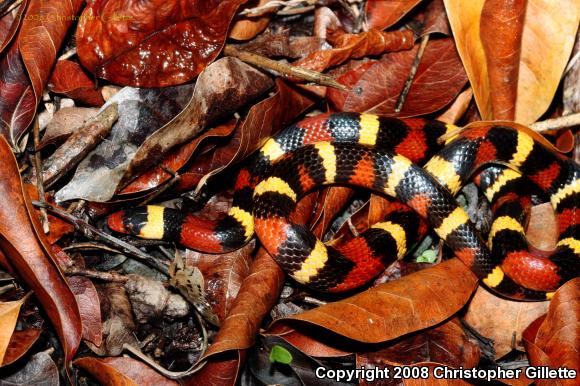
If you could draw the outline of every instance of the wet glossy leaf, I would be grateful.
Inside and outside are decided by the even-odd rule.
[[[245,0],[168,1],[160,0],[135,1],[131,0],[103,0],[89,3],[83,12],[77,29],[76,36],[79,57],[83,65],[97,76],[118,84],[140,87],[160,87],[180,84],[191,80],[203,70],[219,54],[227,36],[229,24],[237,9]]]
[[[525,124],[533,122],[545,112],[551,102],[571,52],[580,16],[580,3],[573,0],[562,1],[557,3],[547,0],[528,0],[525,12],[525,18],[521,40],[521,52],[518,68],[518,76],[516,101],[510,100],[510,104],[515,104],[515,120]],[[444,0],[450,22],[457,44],[457,48],[469,77],[478,107],[483,119],[499,119],[494,114],[492,98],[494,97],[491,75],[496,69],[490,69],[481,36],[486,31],[480,29],[484,0],[466,2],[459,0]],[[497,23],[490,26],[492,30],[496,29]],[[489,44],[493,45],[497,43],[497,39]],[[510,56],[517,52],[508,52]]]
[[[456,258],[402,278],[396,281],[380,285],[346,299],[327,304],[303,313],[282,319],[281,321],[293,320],[319,326],[354,340],[371,343],[386,341],[439,323],[457,312],[468,300],[476,286],[477,280],[467,267]],[[441,298],[439,294],[446,294],[445,299]]]
[[[394,109],[418,50],[418,45],[412,50],[387,54],[376,64],[370,67],[346,95],[342,91],[334,90],[328,90],[328,97],[338,110],[362,112],[368,112],[381,115],[406,117],[411,116],[422,115],[436,111],[448,104],[457,96],[467,81],[467,77],[455,48],[453,40],[449,38],[430,41],[427,46],[401,112],[397,114]]]

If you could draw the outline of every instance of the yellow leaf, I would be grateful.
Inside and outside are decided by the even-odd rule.
[[[0,366],[3,362],[5,353],[16,325],[20,309],[27,296],[17,301],[5,302],[0,302],[0,326],[2,326],[0,329]]]
[[[548,108],[553,98],[572,49],[580,17],[580,2],[576,0],[528,0],[523,31],[517,90],[515,121],[524,124],[535,122]],[[487,120],[494,119],[492,112],[489,72],[480,34],[480,23],[484,0],[444,0],[448,16],[456,42],[457,48],[469,78],[482,119]]]

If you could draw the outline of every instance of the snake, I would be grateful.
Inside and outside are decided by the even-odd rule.
[[[267,141],[238,174],[232,207],[222,220],[210,221],[189,213],[157,206],[141,206],[114,213],[108,219],[108,225],[112,230],[145,238],[173,241],[202,252],[219,253],[234,250],[245,244],[256,233],[261,243],[291,278],[313,289],[328,292],[348,291],[366,284],[395,259],[400,259],[410,250],[423,233],[421,219],[425,220],[434,231],[486,286],[501,295],[512,299],[539,300],[551,298],[556,288],[571,278],[579,276],[580,238],[576,209],[580,195],[580,166],[553,149],[543,137],[502,124],[488,124],[461,131],[457,126],[420,118],[398,119],[358,113],[333,113],[311,117],[289,127]],[[498,192],[517,177],[531,181],[550,199],[559,223],[559,238],[556,248],[547,260],[550,269],[521,269],[521,265],[531,261],[526,254],[527,244],[511,242],[502,233],[516,230],[522,235],[523,224],[509,216],[499,215],[492,226],[490,250],[454,197],[476,171],[491,163],[507,164],[510,177],[495,178],[487,190]],[[415,212],[404,210],[402,204],[386,218],[346,244],[336,247],[325,245],[305,227],[291,222],[289,216],[302,196],[321,185],[344,184],[365,188],[396,198]],[[439,138],[456,133],[442,148]]]

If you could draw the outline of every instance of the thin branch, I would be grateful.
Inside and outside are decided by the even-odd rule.
[[[40,202],[45,204],[45,194],[43,177],[41,172],[42,170],[42,165],[41,154],[39,150],[40,145],[39,126],[39,122],[37,116],[34,121],[33,128],[33,132],[34,154],[32,158],[34,170],[36,175],[36,185]],[[50,229],[46,208],[40,208],[41,218],[41,223],[45,234],[49,233]]]
[[[100,240],[109,245],[122,251],[123,253],[137,258],[166,275],[168,275],[168,263],[157,259],[130,244],[127,243],[94,227],[87,222],[57,207],[46,203],[44,204],[37,201],[32,201],[34,206],[47,208],[50,212],[54,213],[73,224],[77,230],[83,234],[86,238]]]
[[[396,106],[394,110],[398,114],[402,109],[413,82],[415,76],[423,55],[426,47],[429,40],[429,33],[428,35],[423,36],[417,53],[412,64],[408,77],[406,81],[403,89],[397,101]]]
[[[543,132],[547,131],[560,129],[567,128],[574,126],[580,125],[580,113],[576,113],[557,118],[544,120],[530,125],[530,128],[538,132]]]
[[[129,279],[128,277],[115,272],[105,272],[89,269],[80,268],[76,267],[70,267],[66,269],[65,274],[68,276],[82,276],[107,282],[116,282],[125,283]]]
[[[333,77],[314,71],[294,66],[270,59],[266,57],[252,53],[238,50],[238,49],[231,45],[226,45],[224,49],[224,54],[230,56],[235,57],[245,62],[268,70],[272,70],[286,76],[297,78],[316,83],[325,86],[332,87],[344,91],[350,90],[345,86],[337,82]]]

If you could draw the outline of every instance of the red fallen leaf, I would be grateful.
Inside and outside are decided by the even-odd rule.
[[[480,27],[480,35],[489,72],[491,105],[493,119],[513,120],[515,116],[515,105],[516,101],[523,26],[527,0],[508,1],[502,0],[486,0],[482,9]]]
[[[240,367],[240,365],[245,357],[245,351],[235,351],[211,357],[201,369],[189,377],[180,380],[180,383],[185,386],[234,386],[236,383],[237,377]]]
[[[454,368],[473,368],[478,364],[480,357],[479,346],[470,340],[461,327],[458,319],[453,319],[439,326],[411,336],[380,350],[358,353],[356,357],[357,368],[363,366],[367,368],[377,367],[390,369],[391,375],[395,375],[393,367],[413,365],[422,366],[428,363],[433,363]],[[362,385],[370,384],[362,381]]]
[[[15,35],[22,20],[22,16],[28,4],[28,0],[24,0],[16,10],[16,14],[9,12],[4,15],[0,18],[0,53],[2,53],[5,49],[11,42]]]
[[[0,365],[0,367],[6,366],[12,364],[26,354],[38,339],[43,329],[33,328],[20,331],[14,331],[10,339],[3,361]]]
[[[424,10],[412,20],[419,22],[421,26],[418,35],[421,37],[433,33],[440,33],[446,35],[451,35],[450,27],[448,21],[443,0],[431,0],[425,5]]]
[[[178,386],[177,382],[166,378],[150,367],[140,361],[127,357],[115,357],[103,358],[83,357],[74,361],[74,364],[86,371],[90,374],[104,386],[117,386],[121,385],[134,386]]]
[[[66,279],[77,300],[82,321],[82,338],[92,343],[97,346],[101,345],[103,336],[101,318],[100,303],[97,291],[91,280],[85,277],[79,276],[71,276]]]
[[[328,68],[343,64],[346,60],[360,58],[365,56],[378,55],[383,53],[404,50],[410,50],[413,46],[413,33],[409,30],[387,32],[383,32],[376,30],[370,30],[357,34],[336,34],[327,36],[331,40],[335,48],[327,50],[321,50],[313,53],[305,58],[293,63],[296,66],[320,72]]]
[[[173,177],[167,170],[173,171],[177,173],[190,159],[194,152],[200,147],[201,143],[212,138],[221,138],[230,135],[237,125],[237,120],[233,120],[229,122],[211,129],[206,132],[192,141],[172,151],[161,160],[159,165],[147,171],[139,176],[123,189],[119,194],[130,194],[152,189],[168,181]]]
[[[367,18],[368,27],[382,30],[387,28],[394,24],[409,12],[414,7],[422,0],[391,0],[387,1],[383,0],[367,0],[365,11]]]
[[[36,99],[31,84],[29,80],[18,49],[18,43],[16,40],[7,50],[0,61],[0,134],[5,137],[13,148],[17,148],[17,144],[23,134],[33,119],[36,109]]]
[[[355,86],[368,70],[374,65],[379,62],[375,60],[365,62],[346,72],[337,78],[337,81],[351,89]],[[331,92],[329,89],[327,92],[327,96],[334,106],[343,106],[345,103],[349,93],[345,92],[339,93]]]
[[[224,44],[230,22],[238,8],[246,0],[226,0],[184,1],[148,0],[135,2],[131,0],[103,0],[89,3],[82,13],[76,34],[78,54],[82,64],[95,75],[121,85],[129,85],[139,87],[160,87],[181,84],[192,79],[217,57]]]
[[[221,171],[230,165],[243,159],[261,146],[271,135],[284,128],[305,110],[314,104],[316,98],[297,87],[277,78],[276,83],[278,91],[272,96],[254,105],[249,111],[244,121],[237,129],[228,143],[222,146],[217,147],[214,151],[199,158],[181,175],[181,181],[177,184],[177,189],[184,189],[193,184],[202,185],[205,180]]]
[[[83,3],[83,0],[57,0],[49,2],[38,0],[30,0],[20,29],[17,37],[0,63],[0,118],[0,131],[15,149],[20,138],[32,121],[35,113],[35,109],[40,99],[60,47],[68,29]]]
[[[298,321],[316,325],[357,341],[368,343],[384,342],[415,331],[435,325],[455,314],[469,299],[477,284],[477,279],[466,266],[457,259],[453,259],[404,277],[399,280],[374,287],[364,292],[340,301],[333,302],[305,312],[275,321],[273,325],[282,321]]]
[[[48,83],[49,90],[56,93],[64,94],[74,100],[90,106],[101,106],[105,102],[101,93],[100,89],[95,88],[94,82],[88,77],[78,63],[67,60],[58,60]]]
[[[565,367],[569,369],[575,369],[577,375],[580,370],[580,357],[577,352],[580,344],[580,278],[575,278],[564,285],[556,292],[550,304],[547,314],[534,321],[523,333],[523,338],[531,366],[547,366],[553,369]],[[554,380],[536,379],[537,386],[560,385],[577,385],[577,379],[562,379]]]
[[[337,110],[367,112],[381,115],[405,117],[427,114],[441,109],[457,96],[467,81],[467,77],[460,59],[456,51],[453,39],[448,38],[429,41],[401,112],[395,114],[394,109],[399,95],[403,88],[416,55],[418,46],[409,51],[391,53],[386,55],[376,64],[368,69],[360,79],[345,96],[343,91],[328,89],[327,96]]]
[[[4,219],[0,224],[0,246],[5,254],[9,259],[11,265],[22,279],[34,292],[40,303],[46,312],[60,339],[67,363],[72,359],[80,342],[82,325],[76,300],[57,264],[53,256],[47,239],[42,231],[42,227],[36,215],[20,179],[17,162],[7,142],[1,137],[0,142],[0,158],[5,161],[1,164],[0,172],[3,176],[0,185],[0,196],[4,198],[0,202],[0,218]]]

